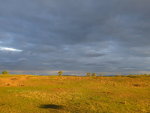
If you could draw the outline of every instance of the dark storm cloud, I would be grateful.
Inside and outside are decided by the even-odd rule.
[[[37,71],[46,70],[63,70],[74,71],[109,72],[116,72],[139,71],[150,71],[150,52],[149,54],[150,46],[149,44],[150,40],[150,6],[149,8],[150,1],[148,0],[75,0],[12,0],[0,0],[0,70],[6,69],[11,70],[22,70],[26,71],[33,70]]]

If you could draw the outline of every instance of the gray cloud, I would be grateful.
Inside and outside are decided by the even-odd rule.
[[[33,70],[37,71],[52,70],[60,70],[84,72],[86,71],[93,72],[121,72],[123,73],[129,71],[150,71],[149,63],[150,53],[149,55],[150,45],[149,46],[150,38],[150,19],[149,12],[150,14],[149,0],[113,0],[109,1],[103,0],[52,0],[12,0],[0,0],[0,47],[14,48],[23,51],[18,53],[14,52],[5,52],[0,51],[0,70],[8,69],[9,70],[18,70],[26,71]]]

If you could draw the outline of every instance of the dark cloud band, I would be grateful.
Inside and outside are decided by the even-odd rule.
[[[150,55],[149,51],[150,47],[149,45],[150,39],[150,19],[149,12],[150,14],[149,0],[113,0],[109,1],[103,0],[42,0],[16,0],[12,1],[8,0],[0,0],[0,66],[0,70],[6,69],[15,70],[26,70],[24,71],[33,70],[65,70],[72,71],[111,72],[144,71],[150,71],[149,65]]]

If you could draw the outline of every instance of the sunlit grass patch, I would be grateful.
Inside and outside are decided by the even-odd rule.
[[[148,113],[150,110],[150,87],[149,85],[150,81],[150,77],[140,77],[136,78],[126,77],[84,77],[60,76],[62,77],[54,76],[23,76],[9,76],[0,78],[0,113],[58,113]],[[10,84],[10,86],[3,85],[4,82],[12,82],[17,85]],[[19,84],[24,84],[24,86],[19,86]]]

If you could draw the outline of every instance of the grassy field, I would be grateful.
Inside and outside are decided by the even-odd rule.
[[[11,76],[0,75],[0,113],[150,113],[150,77],[92,77],[80,77],[66,76],[62,77],[52,76],[43,76],[21,75],[9,75]]]

